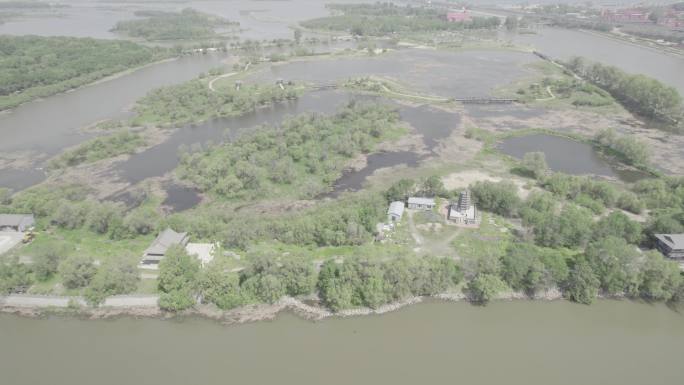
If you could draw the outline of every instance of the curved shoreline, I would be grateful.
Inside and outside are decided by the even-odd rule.
[[[81,89],[93,86],[125,76],[146,68],[156,65],[174,61],[179,59],[183,56],[179,55],[161,59],[117,72],[105,76],[90,82],[80,85],[76,87],[54,93],[47,95],[37,97],[20,103],[14,106],[4,109],[0,109],[0,115],[9,114],[21,107],[28,104],[42,101],[55,96],[71,93]]]

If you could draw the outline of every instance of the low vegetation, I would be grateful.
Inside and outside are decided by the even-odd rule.
[[[521,101],[530,102],[539,100],[543,101],[557,98],[566,100],[572,105],[578,107],[598,107],[607,106],[613,104],[613,100],[609,93],[598,87],[586,82],[570,78],[554,79],[546,77],[540,83],[534,83],[525,88],[521,88],[516,92]]]
[[[240,24],[214,16],[202,13],[192,9],[187,8],[178,13],[159,11],[138,11],[134,14],[144,19],[121,21],[116,24],[112,31],[131,37],[144,39],[150,41],[177,40],[200,40],[214,38],[221,36],[215,31],[219,28],[236,27]]]
[[[138,101],[135,108],[137,115],[133,120],[134,124],[177,125],[200,122],[210,118],[234,116],[250,112],[259,107],[290,99],[297,99],[301,90],[289,86],[284,89],[276,85],[242,85],[239,90],[233,87],[216,91],[211,90],[204,79],[197,79],[177,85],[159,88],[153,91]]]
[[[90,83],[107,76],[167,57],[169,53],[163,49],[146,47],[126,41],[65,37],[13,36],[5,35],[0,37],[0,110],[12,108],[28,101],[62,92]]]
[[[313,29],[346,32],[359,36],[385,36],[399,33],[412,34],[428,31],[460,31],[466,29],[494,29],[499,27],[500,21],[498,17],[474,17],[471,21],[463,22],[448,22],[444,11],[431,8],[401,6],[390,3],[376,3],[374,4],[330,4],[326,6],[337,14],[336,15],[306,21],[301,23],[304,27]]]
[[[644,75],[634,75],[628,74],[616,67],[595,63],[588,63],[582,58],[573,58],[566,64],[569,69],[591,82],[609,92],[628,109],[640,115],[667,123],[678,129],[682,129],[681,125],[683,113],[682,99],[677,90],[673,87],[664,84],[657,80]]]
[[[139,148],[145,145],[145,141],[141,134],[125,130],[116,133],[101,137],[96,138],[86,142],[73,149],[66,151],[54,159],[50,161],[49,168],[58,169],[75,166],[81,164],[92,163],[103,159],[107,159],[124,154],[132,154]]]
[[[370,153],[378,143],[391,138],[402,132],[396,112],[385,106],[352,103],[331,117],[307,114],[285,120],[280,127],[264,127],[233,142],[209,148],[205,151],[187,154],[182,157],[178,175],[206,191],[225,199],[244,199],[265,198],[269,196],[304,198],[309,198],[326,191],[340,175],[351,159],[363,153]]]

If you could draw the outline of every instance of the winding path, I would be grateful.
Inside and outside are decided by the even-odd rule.
[[[214,92],[216,92],[215,88],[214,90],[214,85],[215,81],[216,81],[223,78],[227,78],[233,76],[237,74],[237,72],[233,72],[225,74],[216,77],[209,82],[208,85],[209,89]]]
[[[536,101],[546,101],[555,99],[556,97],[553,93],[551,89],[551,86],[547,86],[546,89],[550,96],[551,97],[546,98],[536,99]]]

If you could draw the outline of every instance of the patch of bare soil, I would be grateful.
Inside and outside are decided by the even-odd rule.
[[[518,195],[524,199],[533,191],[541,189],[534,187],[530,189],[526,188],[527,181],[519,178],[511,177],[506,178],[495,176],[480,170],[468,170],[450,174],[442,178],[445,187],[450,190],[466,188],[475,182],[482,181],[499,182],[505,180],[514,183],[518,188]]]

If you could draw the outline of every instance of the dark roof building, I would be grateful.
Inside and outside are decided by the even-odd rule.
[[[684,234],[655,234],[656,242],[656,246],[660,252],[664,254],[666,257],[680,261],[684,261]]]
[[[145,251],[142,262],[143,265],[158,264],[164,257],[168,249],[172,246],[176,245],[185,246],[189,240],[187,233],[178,233],[168,227],[167,229],[160,233],[150,246]]]
[[[31,214],[0,214],[0,230],[6,230],[23,232],[32,228],[35,224],[35,217]]]

